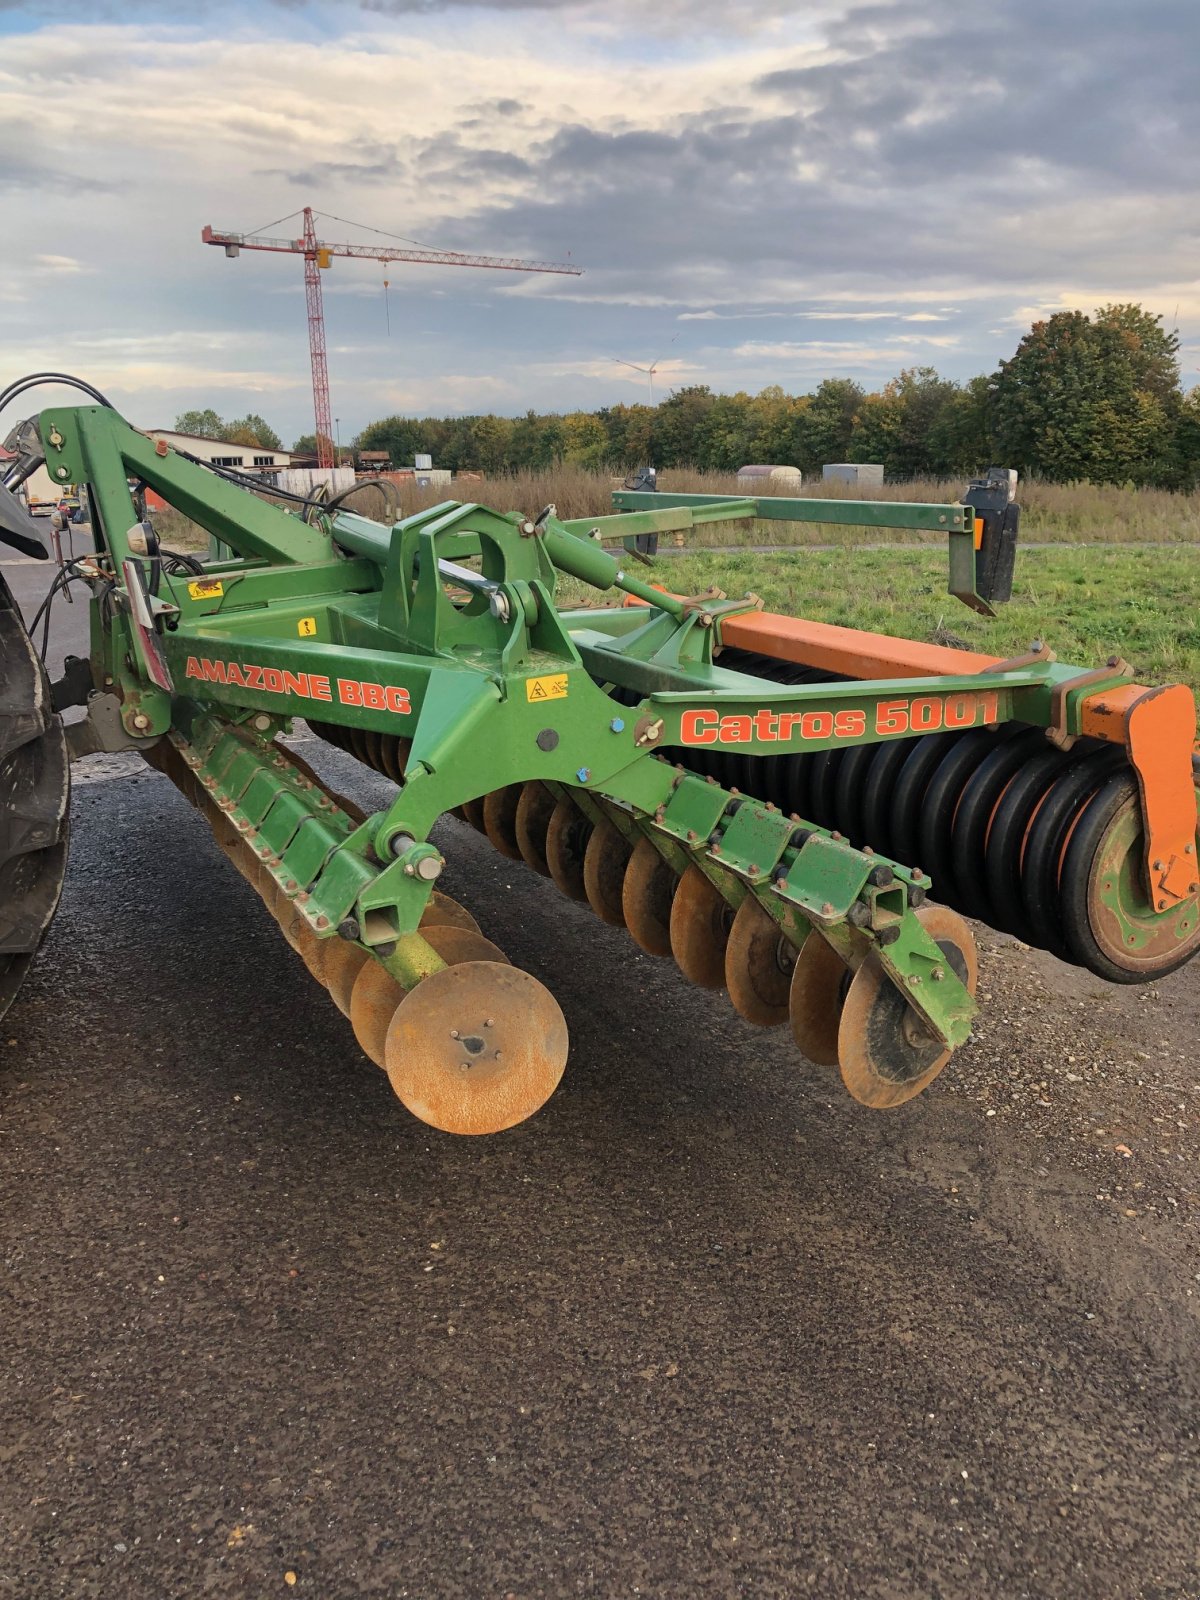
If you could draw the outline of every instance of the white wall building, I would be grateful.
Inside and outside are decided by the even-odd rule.
[[[274,472],[291,466],[292,453],[284,450],[272,450],[257,446],[242,445],[164,429],[147,429],[147,436],[155,440],[165,441],[171,448],[193,456],[211,465],[232,468],[252,475],[265,472]]]

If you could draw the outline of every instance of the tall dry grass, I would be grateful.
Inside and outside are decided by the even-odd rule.
[[[1089,484],[1051,484],[1029,481],[1019,486],[1022,538],[1031,543],[1112,544],[1143,543],[1200,544],[1200,495]],[[395,515],[408,515],[447,499],[476,501],[496,508],[534,514],[552,502],[562,518],[602,517],[612,512],[611,495],[622,479],[567,466],[540,472],[520,472],[489,478],[461,477],[444,489],[419,489],[409,483],[399,487],[399,514],[379,490],[365,485],[349,504],[364,515],[390,522]],[[885,530],[873,531],[836,524],[762,520],[701,526],[675,538],[677,544],[693,548],[842,544],[857,546],[876,543],[941,543],[943,535]],[[803,486],[801,497],[956,503],[964,488],[963,481],[928,479],[868,489],[816,480]],[[663,491],[741,495],[735,475],[671,469],[660,474],[659,483]],[[208,540],[174,512],[158,514],[165,542],[178,548],[201,549]],[[788,485],[755,485],[758,496],[795,493]]]
[[[1018,496],[1022,509],[1022,536],[1032,542],[1103,543],[1200,543],[1200,494],[1081,484],[1051,484],[1031,481],[1020,484]],[[551,502],[563,518],[598,517],[612,512],[611,496],[621,479],[565,465],[543,472],[519,472],[485,479],[458,479],[446,490],[421,490],[407,484],[399,490],[405,516],[447,498],[477,501],[501,509],[535,513]],[[690,547],[881,542],[941,542],[942,534],[874,534],[834,524],[787,523],[771,520],[740,524],[719,524],[692,530],[686,538]],[[926,479],[867,489],[815,479],[799,491],[806,498],[955,503],[965,489],[964,481]],[[735,475],[678,469],[661,472],[658,483],[663,491],[742,495]],[[364,514],[380,516],[384,505],[377,491],[364,488],[358,500]],[[790,486],[765,484],[753,490],[758,496],[794,494]]]

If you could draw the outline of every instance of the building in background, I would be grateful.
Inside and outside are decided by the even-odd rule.
[[[252,476],[270,473],[292,465],[292,453],[284,450],[274,450],[255,445],[241,445],[166,429],[147,429],[145,434],[152,439],[165,441],[171,448],[183,454],[191,455],[210,465],[230,468]]]
[[[824,465],[822,471],[824,481],[838,481],[862,487],[878,487],[884,484],[884,468],[883,464],[835,463]]]
[[[737,482],[742,485],[750,486],[756,483],[769,482],[785,483],[798,490],[802,485],[803,479],[801,470],[795,466],[750,464],[742,466],[737,472]]]

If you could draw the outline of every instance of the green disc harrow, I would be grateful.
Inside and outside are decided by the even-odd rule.
[[[449,501],[387,526],[330,503],[287,510],[149,438],[100,404],[44,412],[18,465],[39,448],[54,480],[85,487],[96,553],[63,565],[92,589],[92,651],[54,686],[54,708],[87,707],[64,736],[16,609],[0,605],[5,696],[0,701],[0,877],[10,900],[0,927],[0,1006],[10,998],[52,915],[65,858],[66,754],[136,748],[191,800],[412,1113],[453,1133],[493,1133],[526,1119],[552,1094],[568,1059],[567,1029],[558,1003],[535,977],[512,967],[463,909],[435,887],[446,862],[430,831],[448,813],[539,874],[702,987],[724,988],[741,1016],[761,1026],[787,1026],[809,1060],[839,1069],[847,1090],[867,1107],[895,1107],[928,1086],[973,1026],[977,965],[969,915],[1116,982],[1148,981],[1180,966],[1199,946],[1194,698],[1186,687],[1144,688],[1118,658],[1092,670],[1061,664],[1044,644],[1006,660],[765,614],[755,597],[678,596],[635,575],[633,557],[654,535],[751,516],[940,531],[949,540],[950,591],[982,611],[1008,594],[1017,511],[992,479],[947,506],[619,492],[613,516],[576,522]],[[396,785],[387,807],[364,816],[280,740],[295,717]],[[209,532],[212,553],[203,561],[165,553],[144,503],[150,492]],[[3,493],[0,538],[41,546]],[[566,609],[556,598],[565,577],[608,603]]]

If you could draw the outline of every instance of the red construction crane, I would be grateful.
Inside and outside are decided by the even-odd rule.
[[[484,268],[512,271],[581,275],[583,269],[570,263],[553,263],[431,249],[407,243],[401,248],[332,243],[317,238],[313,209],[303,208],[303,237],[291,239],[218,230],[207,224],[202,231],[202,242],[223,247],[228,258],[236,258],[243,249],[298,254],[304,257],[307,310],[319,467],[334,466],[333,425],[330,399],[320,272],[330,266],[334,256],[365,258],[379,261]]]

